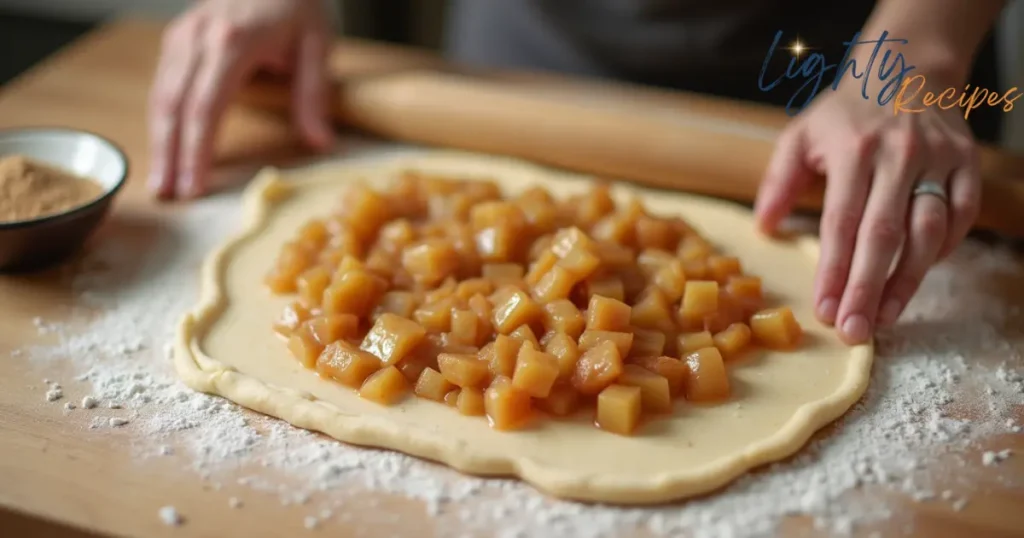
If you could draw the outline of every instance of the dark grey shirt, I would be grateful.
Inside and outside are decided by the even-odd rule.
[[[783,29],[787,46],[798,34],[802,41],[828,55],[830,62],[841,62],[844,50],[843,42],[851,39],[864,23],[874,4],[872,0],[847,0],[842,2],[809,0],[453,0],[449,14],[446,48],[451,58],[471,64],[540,69],[625,80],[646,84],[746,98],[773,101],[757,88],[757,77],[776,32]],[[790,57],[787,53],[773,65],[773,74],[780,75]],[[779,90],[774,95],[780,100],[792,93]]]

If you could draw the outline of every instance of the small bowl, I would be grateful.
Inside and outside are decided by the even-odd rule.
[[[98,182],[104,189],[103,195],[88,204],[72,208],[64,212],[29,220],[0,223],[0,271],[6,272],[34,270],[59,262],[79,249],[108,213],[112,200],[124,184],[128,175],[128,161],[125,153],[112,142],[94,133],[60,128],[27,128],[21,129],[0,130],[0,158],[12,155],[21,155]]]

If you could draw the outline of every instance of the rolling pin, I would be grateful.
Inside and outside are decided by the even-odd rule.
[[[395,68],[344,74],[333,72],[331,116],[343,125],[395,140],[516,157],[592,175],[620,179],[651,187],[672,189],[752,203],[778,134],[789,118],[772,107],[682,93],[535,73],[461,71],[436,64],[405,62]],[[977,227],[1024,238],[1024,159],[990,148],[983,148],[983,203]],[[242,91],[242,104],[284,112],[289,106],[289,82],[278,77],[258,76]],[[799,208],[812,211],[821,209],[824,184],[821,180],[799,201]]]

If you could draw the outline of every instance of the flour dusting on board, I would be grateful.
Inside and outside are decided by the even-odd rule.
[[[459,528],[502,536],[544,535],[589,538],[614,536],[639,527],[656,536],[692,535],[698,538],[770,535],[787,515],[809,515],[820,529],[842,535],[870,522],[899,516],[858,489],[873,488],[904,493],[919,502],[942,503],[959,510],[968,504],[972,481],[965,466],[997,465],[1012,455],[996,447],[984,456],[965,454],[975,441],[1020,432],[1012,412],[1024,404],[1024,360],[1004,336],[1011,321],[1020,325],[1020,312],[985,292],[982,282],[992,278],[1024,278],[1010,252],[970,242],[929,275],[898,331],[880,336],[875,371],[866,397],[836,426],[790,460],[747,475],[720,493],[671,507],[646,509],[593,506],[553,500],[516,481],[468,478],[436,465],[386,451],[354,448],[244,410],[223,399],[195,393],[178,381],[165,350],[179,318],[198,297],[198,270],[206,254],[239,227],[237,197],[223,195],[183,207],[139,256],[110,236],[67,276],[79,299],[80,316],[65,326],[39,319],[38,329],[58,336],[59,344],[17,351],[36,360],[72,360],[78,379],[62,380],[64,391],[76,386],[89,394],[70,418],[88,416],[97,427],[82,435],[102,435],[113,428],[134,434],[140,457],[166,457],[176,445],[196,472],[213,483],[232,477],[241,484],[279,496],[282,503],[308,506],[307,528],[330,528],[331,522],[356,516],[346,513],[347,496],[371,489],[421,501],[443,536]],[[976,355],[1000,358],[991,364],[973,361]],[[39,398],[65,404],[49,393]]]

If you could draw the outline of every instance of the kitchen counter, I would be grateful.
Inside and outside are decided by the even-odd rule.
[[[174,453],[166,457],[141,456],[147,435],[135,428],[91,428],[88,414],[62,409],[63,402],[78,403],[89,391],[88,383],[78,382],[74,356],[44,360],[32,356],[31,346],[50,343],[58,335],[40,329],[70,319],[78,297],[68,267],[31,275],[0,277],[0,528],[4,536],[66,536],[76,532],[118,536],[277,536],[307,532],[305,525],[318,499],[282,503],[280,496],[237,483],[236,477],[260,474],[259,461],[248,461],[226,471],[194,470],[188,452],[167,441]],[[112,243],[124,250],[125,263],[142,265],[149,245],[186,210],[178,205],[154,203],[145,190],[148,155],[145,116],[147,94],[158,51],[161,25],[134,19],[109,23],[0,90],[0,128],[35,125],[58,125],[90,130],[114,140],[131,160],[131,178],[115,205],[115,211],[90,248]],[[1020,536],[1024,531],[1024,435],[1007,433],[980,439],[962,455],[967,464],[955,474],[971,476],[969,502],[955,508],[945,502],[920,502],[901,492],[869,485],[851,493],[849,502],[867,499],[887,505],[900,518],[868,524],[862,534],[903,532],[925,537],[982,536]],[[232,109],[220,134],[218,178],[228,182],[248,176],[262,165],[300,162],[304,158],[285,122],[271,113]],[[317,524],[320,530],[339,535],[447,535],[430,516],[424,502],[376,488],[353,488],[350,499]],[[1011,327],[1024,325],[1018,308],[998,330],[1005,348],[984,348],[964,360],[998,364],[1024,344],[1024,337]],[[1010,305],[1024,304],[1024,273],[1018,257],[992,284],[991,297]],[[784,521],[779,532],[792,536],[821,535],[808,517],[792,516]],[[182,526],[164,525],[157,513],[164,505],[171,505],[187,519]],[[984,450],[1010,450],[1016,453],[997,465],[983,465]],[[44,379],[62,382],[64,399],[46,402]],[[162,347],[139,349],[132,360],[163,361]],[[947,481],[936,468],[936,478],[958,498],[968,495],[961,484]],[[152,403],[136,412],[151,415],[170,411]],[[473,509],[470,502],[454,501],[446,510]],[[1012,409],[1017,424],[1024,424],[1024,409]],[[229,508],[232,496],[245,500],[243,508]],[[362,45],[351,44],[346,53],[358,56]],[[270,423],[246,413],[254,425]],[[347,150],[375,144],[350,142]],[[928,328],[916,329],[920,338],[928,336]],[[834,434],[830,427],[819,438]],[[490,535],[477,529],[471,535]]]

